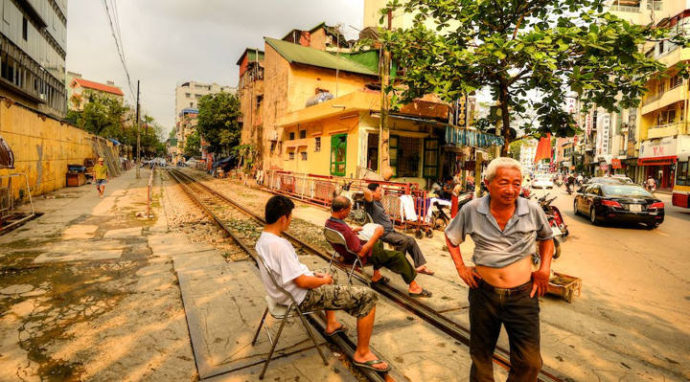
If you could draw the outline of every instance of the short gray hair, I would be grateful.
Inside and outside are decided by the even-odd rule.
[[[339,195],[334,198],[332,202],[331,208],[333,212],[339,212],[347,208],[351,205],[350,199],[342,195]]]
[[[489,182],[495,177],[498,169],[501,168],[513,168],[519,170],[522,177],[522,167],[520,163],[516,160],[508,157],[499,157],[491,161],[487,167],[485,174],[485,179]]]

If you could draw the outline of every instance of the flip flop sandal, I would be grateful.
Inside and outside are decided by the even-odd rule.
[[[419,273],[427,275],[433,275],[436,273],[433,271],[431,271],[425,268],[426,269],[420,270],[415,271],[418,273]]]
[[[418,293],[414,293],[408,292],[409,296],[416,298],[428,298],[432,297],[432,293],[428,291],[425,289],[423,289],[422,292]]]
[[[388,277],[384,276],[383,275],[380,279],[374,282],[371,282],[372,287],[373,286],[378,285],[386,285],[388,284],[390,280]]]
[[[359,367],[364,368],[378,372],[387,372],[391,369],[390,365],[386,366],[388,367],[384,369],[379,369],[372,366],[386,362],[380,359],[375,359],[377,360],[373,360],[364,362],[358,362],[353,360],[353,364]]]
[[[327,332],[325,333],[327,337],[331,337],[339,333],[347,333],[348,329],[342,325],[341,326],[334,330],[333,332],[329,333]]]

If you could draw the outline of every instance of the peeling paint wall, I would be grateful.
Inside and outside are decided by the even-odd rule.
[[[28,177],[29,185],[34,197],[66,186],[67,164],[78,164],[83,165],[84,159],[97,157],[92,146],[96,137],[86,132],[68,124],[45,116],[6,99],[0,99],[0,134],[9,145],[14,153],[15,161],[15,169],[0,169],[0,176],[25,173]],[[26,182],[23,177],[14,177],[12,183],[12,193],[15,199],[26,198]],[[109,142],[107,147],[113,147]],[[6,179],[2,185],[7,184]]]

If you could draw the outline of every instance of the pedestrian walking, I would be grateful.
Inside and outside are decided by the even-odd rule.
[[[104,164],[104,158],[100,157],[93,169],[94,173],[93,176],[95,180],[98,193],[100,198],[104,198],[105,184],[107,183],[108,175],[108,168]]]
[[[446,242],[460,278],[469,286],[470,352],[472,362],[470,381],[493,381],[493,353],[503,324],[509,337],[511,367],[507,381],[536,381],[541,366],[538,297],[546,294],[550,273],[550,263],[554,251],[553,234],[543,210],[535,203],[519,196],[522,181],[521,164],[513,159],[501,157],[493,160],[487,167],[486,180],[489,194],[473,201],[464,206],[446,229]],[[474,267],[465,266],[459,247],[466,235],[470,235],[475,244],[473,259]],[[540,268],[533,273],[532,255],[536,240],[539,244]]]

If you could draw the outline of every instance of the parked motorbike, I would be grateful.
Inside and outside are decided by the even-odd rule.
[[[351,191],[352,182],[346,182],[342,187],[339,193],[333,193],[349,198],[352,204],[351,210],[348,215],[348,219],[359,225],[363,225],[367,223],[368,219],[367,213],[364,204],[365,200],[363,191]]]
[[[550,199],[547,199],[549,195],[548,193],[536,200],[537,201],[545,213],[549,222],[549,224],[553,232],[555,251],[553,256],[554,260],[560,257],[561,251],[560,245],[567,237],[569,233],[567,225],[564,221],[563,216],[558,208],[558,207],[551,205],[553,201],[558,197],[556,196]]]
[[[443,230],[449,224],[451,219],[450,215],[450,206],[441,206],[438,202],[434,202],[432,212],[432,225],[434,229]],[[458,195],[458,211],[466,204],[473,199],[473,192],[466,192]]]

